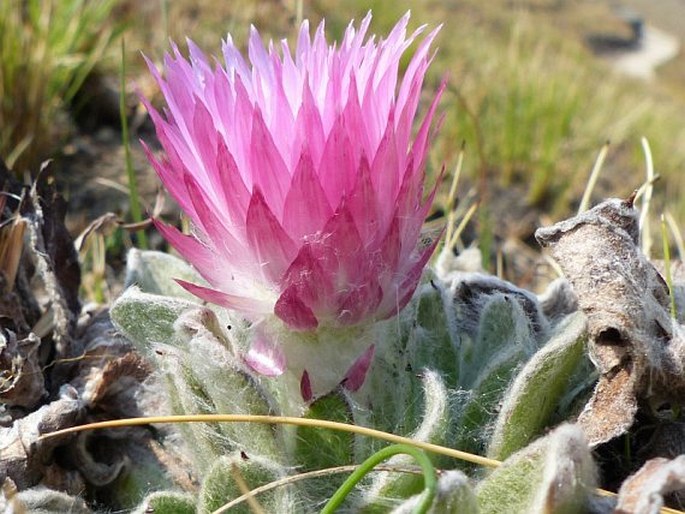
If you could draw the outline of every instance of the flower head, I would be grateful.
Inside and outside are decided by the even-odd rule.
[[[265,48],[256,29],[251,29],[247,62],[228,36],[222,48],[225,65],[212,64],[193,42],[188,40],[189,60],[184,59],[176,46],[164,59],[165,78],[150,64],[167,104],[163,116],[146,102],[165,154],[160,160],[146,148],[149,159],[165,185],[193,223],[193,235],[184,235],[175,228],[156,222],[163,235],[199,272],[211,287],[181,282],[184,287],[204,300],[241,312],[250,319],[274,314],[293,330],[311,330],[321,326],[352,325],[393,316],[408,302],[416,287],[422,270],[434,247],[419,246],[420,229],[432,201],[433,191],[424,199],[423,183],[429,128],[440,92],[436,96],[413,140],[412,129],[424,76],[430,61],[429,47],[437,31],[432,32],[419,45],[400,82],[398,78],[399,59],[424,28],[405,36],[409,15],[403,17],[384,41],[366,37],[371,15],[366,16],[357,30],[351,23],[339,47],[326,43],[323,22],[311,39],[307,22],[302,23],[294,56],[286,42]]]

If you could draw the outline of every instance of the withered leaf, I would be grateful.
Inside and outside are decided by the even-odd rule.
[[[657,458],[647,461],[642,468],[624,482],[619,492],[618,502],[614,514],[657,514],[664,505],[664,495],[685,488],[685,454],[672,460]]]
[[[548,247],[574,289],[579,307],[587,315],[590,340],[590,356],[601,375],[593,397],[579,420],[592,446],[605,442],[621,434],[632,425],[639,399],[658,394],[673,398],[674,403],[680,403],[685,384],[682,327],[670,317],[668,287],[659,273],[639,248],[639,215],[631,199],[611,199],[582,214],[536,232],[536,237],[542,246]]]
[[[30,408],[36,406],[46,392],[44,386],[44,378],[41,366],[38,360],[37,351],[41,341],[33,334],[22,340],[18,340],[15,334],[9,331],[4,334],[0,333],[0,399],[6,406]]]

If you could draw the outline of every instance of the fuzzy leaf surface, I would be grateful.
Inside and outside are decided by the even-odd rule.
[[[196,514],[196,501],[191,495],[187,494],[169,491],[152,492],[134,512],[134,514],[146,514],[151,512],[169,514]]]
[[[157,295],[175,297],[195,302],[199,300],[193,295],[179,285],[175,279],[180,279],[190,282],[201,283],[203,282],[198,273],[188,264],[183,260],[167,253],[155,251],[143,251],[133,248],[127,253],[127,260],[125,286],[129,287],[135,285],[143,292]]]
[[[209,514],[218,509],[228,502],[243,494],[235,479],[243,479],[249,490],[285,477],[284,469],[275,463],[259,457],[243,453],[219,457],[209,469],[203,481],[199,495],[197,514]],[[293,512],[289,488],[280,487],[255,497],[266,513]],[[246,501],[232,508],[231,512],[250,514],[254,512]]]
[[[477,498],[469,483],[468,477],[461,472],[454,470],[450,470],[442,473],[438,481],[438,485],[436,496],[430,509],[428,514],[478,514],[478,503]],[[421,497],[417,495],[411,498],[392,511],[392,514],[411,514],[415,512]]]
[[[516,451],[525,446],[547,426],[552,416],[567,388],[570,379],[584,357],[586,318],[582,313],[574,313],[562,322],[549,342],[532,357],[516,377],[504,400],[502,408],[497,418],[488,451],[490,457],[499,460],[504,460]]]
[[[174,324],[182,313],[191,308],[198,308],[196,303],[185,300],[145,293],[136,287],[130,287],[114,302],[110,312],[111,318],[117,328],[143,352],[149,354],[151,346],[156,343],[168,343],[174,340]]]
[[[501,513],[504,505],[510,514],[544,513],[549,514],[578,514],[586,512],[589,495],[592,491],[595,483],[595,470],[591,454],[582,430],[574,425],[562,425],[549,434],[514,454],[479,484],[476,491],[480,514]]]
[[[482,311],[475,341],[466,336],[462,339],[462,351],[460,365],[460,381],[462,389],[468,392],[460,414],[458,432],[454,446],[467,451],[482,452],[487,433],[484,429],[495,419],[500,403],[516,373],[527,360],[536,347],[535,337],[528,319],[519,304],[506,295],[497,294],[489,298]]]
[[[448,392],[439,374],[425,369],[422,379],[424,393],[422,402],[424,410],[420,426],[409,436],[415,440],[443,445],[449,437],[451,417],[449,410]],[[374,477],[367,493],[365,503],[369,504],[364,512],[387,512],[387,508],[397,502],[420,492],[424,486],[423,475],[408,473],[381,473]],[[387,465],[402,467],[416,464],[409,455],[400,454],[394,456],[387,461]],[[438,462],[440,457],[431,456]]]

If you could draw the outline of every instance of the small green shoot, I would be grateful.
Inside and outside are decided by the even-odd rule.
[[[653,191],[653,184],[655,180],[654,166],[650,146],[648,140],[642,136],[641,141],[645,159],[646,173],[647,178],[645,183],[644,196],[642,203],[639,223],[641,240],[641,245],[643,253],[649,258],[651,257],[652,238],[651,231],[648,221],[648,217]]]
[[[273,424],[317,427],[354,433],[364,436],[371,437],[397,444],[404,444],[416,448],[490,468],[496,468],[502,465],[502,462],[466,452],[393,434],[386,432],[357,425],[321,420],[294,417],[259,415],[204,414],[200,415],[173,415],[130,418],[96,422],[68,428],[44,434],[36,440],[40,441],[68,434],[97,429],[137,426],[166,423],[186,423],[237,422]],[[662,507],[660,512],[672,514],[683,514],[683,512],[666,507]],[[601,489],[596,489],[596,494],[603,496],[615,496],[615,493]]]
[[[131,213],[134,223],[140,223],[142,220],[142,215],[135,171],[133,166],[130,148],[130,142],[126,109],[126,62],[125,41],[122,37],[121,46],[121,60],[120,87],[120,95],[119,102],[122,133],[122,138],[125,154],[125,163],[128,180]],[[138,240],[138,246],[142,249],[148,249],[147,238],[144,229],[140,229],[136,233]]]
[[[678,259],[682,262],[685,255],[685,243],[683,239],[681,231],[674,217],[669,211],[665,211],[664,215],[667,223],[674,239],[678,253]]]
[[[610,142],[606,141],[600,150],[594,164],[578,209],[578,215],[586,211],[590,207],[591,196],[597,181],[600,172],[607,155]]]
[[[232,500],[213,512],[211,514],[222,514],[229,511],[232,508],[242,503],[247,501],[248,497],[256,495],[270,491],[276,488],[292,484],[300,481],[329,476],[340,473],[350,473],[358,469],[358,465],[346,465],[300,473],[282,478],[261,486],[254,488],[250,492]],[[420,469],[392,466],[376,466],[373,471],[378,472],[408,473],[421,474]]]
[[[665,216],[662,213],[661,218],[661,231],[663,248],[665,279],[669,292],[671,317],[676,320],[677,312],[673,287],[673,281],[671,271],[671,264],[670,249],[667,230],[667,225]]]
[[[447,199],[446,207],[447,213],[447,226],[444,240],[447,247],[451,249],[452,234],[454,229],[454,225],[456,221],[456,214],[455,210],[457,202],[456,193],[463,166],[464,154],[464,145],[462,144],[456,163],[450,188]]]
[[[406,454],[411,456],[420,464],[424,477],[424,491],[419,504],[415,510],[416,514],[425,514],[430,509],[436,493],[437,485],[437,478],[435,470],[430,460],[424,452],[408,445],[398,444],[384,448],[372,455],[360,465],[340,487],[329,500],[322,510],[320,514],[333,514],[359,481],[365,477],[379,463],[397,454]]]
[[[18,177],[38,167],[40,163],[52,155],[69,132],[67,123],[61,122],[68,107],[93,69],[103,60],[109,46],[121,30],[122,25],[112,21],[111,14],[117,0],[6,0],[0,3],[0,155]]]

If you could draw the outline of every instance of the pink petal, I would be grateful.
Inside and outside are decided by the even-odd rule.
[[[417,160],[415,163],[416,167],[423,168],[427,148],[429,131],[431,122],[439,101],[446,87],[446,81],[443,80],[430,105],[428,112],[425,116],[412,146],[412,152]]]
[[[244,81],[240,76],[236,76],[233,85],[235,92],[234,112],[231,118],[232,122],[230,128],[230,132],[226,137],[226,141],[229,149],[238,163],[241,174],[247,188],[251,191],[253,186],[254,178],[251,172],[251,164],[252,142],[251,138],[254,116],[254,112],[256,108],[253,104],[248,89],[250,85],[249,81]]]
[[[215,172],[215,168],[217,145],[217,134],[212,117],[202,101],[202,100],[196,97],[193,118],[193,125],[194,147],[197,154],[200,167],[204,173],[202,177],[197,177],[202,185],[215,196],[218,191],[219,182]]]
[[[290,188],[286,197],[283,216],[285,229],[294,241],[302,241],[305,236],[314,234],[320,230],[333,213],[322,188],[309,153],[305,151],[302,155],[292,180]]]
[[[302,247],[286,272],[280,285],[283,290],[293,287],[298,298],[314,312],[327,312],[334,307],[335,287],[334,282],[339,265],[338,259],[334,248],[327,244],[325,240],[316,239],[305,243]]]
[[[353,148],[357,151],[354,155],[354,162],[358,162],[363,154],[370,160],[376,149],[376,145],[371,140],[366,128],[365,115],[361,107],[359,100],[354,72],[351,72],[350,83],[350,90],[348,94],[348,98],[342,114],[343,123],[350,138],[355,138],[352,140]]]
[[[405,260],[413,250],[418,239],[425,220],[431,207],[434,198],[437,192],[437,188],[441,181],[444,174],[444,167],[433,188],[425,201],[414,208],[412,213],[398,216],[397,218],[400,223],[400,233],[402,240],[402,250],[400,260]]]
[[[398,112],[402,113],[399,120],[403,129],[410,130],[417,108],[420,96],[420,91],[429,62],[428,55],[429,48],[440,30],[442,26],[439,26],[430,33],[420,44],[406,70],[398,93],[396,105]],[[401,133],[397,139],[401,141],[408,141],[408,134]]]
[[[269,305],[264,302],[252,298],[229,294],[192,283],[179,279],[175,279],[177,283],[192,294],[210,303],[218,305],[250,315],[262,315],[268,313],[269,309]]]
[[[234,226],[244,224],[251,195],[247,189],[233,156],[228,150],[224,141],[219,139],[216,162],[218,176],[224,196],[225,205],[231,222]]]
[[[286,365],[286,358],[279,346],[261,333],[256,333],[250,348],[244,358],[245,363],[255,371],[265,376],[270,377],[279,376],[285,371]]]
[[[203,244],[196,238],[192,236],[184,234],[174,227],[166,224],[157,219],[153,218],[152,221],[156,228],[162,235],[181,255],[185,259],[189,262],[203,275],[216,269],[216,255],[212,250]],[[212,278],[204,277],[210,281]],[[213,278],[214,274],[209,274]]]
[[[337,274],[336,282],[340,284],[346,284],[354,281],[358,275],[360,258],[365,255],[364,244],[351,213],[347,206],[343,204],[322,229],[322,235],[328,248],[332,250],[337,257],[339,269],[331,270]]]
[[[246,216],[246,230],[249,244],[257,261],[257,265],[262,268],[262,272],[267,280],[272,283],[277,283],[289,266],[296,254],[297,248],[280,224],[266,203],[260,190],[256,187],[253,192]]]
[[[348,196],[346,205],[351,213],[360,236],[363,241],[370,243],[374,241],[378,232],[381,220],[379,218],[380,204],[384,203],[392,205],[392,201],[385,198],[379,202],[373,187],[369,164],[365,157],[362,157],[359,167],[356,184],[350,195]]]
[[[416,288],[419,282],[424,268],[434,251],[439,241],[439,238],[438,237],[429,247],[425,249],[416,262],[409,269],[404,279],[400,284],[399,289],[400,295],[398,303],[398,312],[407,304],[413,295]]]
[[[306,149],[310,155],[314,163],[318,164],[321,160],[326,138],[322,119],[317,107],[310,88],[305,76],[305,81],[302,91],[302,99],[295,123],[295,130],[293,136],[293,151],[291,164],[291,168],[295,168],[301,155]]]
[[[382,202],[380,206],[385,208],[383,214],[383,218],[384,224],[389,222],[390,216],[394,208],[395,198],[398,193],[401,175],[404,170],[402,168],[406,159],[406,149],[400,149],[396,144],[394,124],[391,113],[386,129],[375,156],[371,165],[371,174],[374,189],[377,195],[382,196],[386,201]]]
[[[141,141],[145,153],[150,163],[157,174],[165,185],[167,189],[180,206],[191,218],[195,216],[194,210],[182,178],[182,174],[185,169],[181,166],[180,168],[175,166],[165,159],[160,160],[156,157],[145,143]],[[179,177],[179,169],[181,173]]]
[[[282,292],[275,305],[274,309],[274,313],[292,329],[305,331],[317,329],[318,321],[311,308],[306,305],[299,296],[295,286],[289,286]]]
[[[307,370],[304,370],[301,377],[300,386],[300,392],[303,400],[307,403],[311,402],[313,395],[311,383]]]
[[[401,244],[400,225],[397,216],[393,217],[393,218],[389,228],[381,245],[381,252],[384,268],[391,270],[397,270],[399,265],[399,261],[401,253]]]
[[[324,147],[319,170],[319,180],[329,203],[334,209],[338,206],[343,196],[351,190],[357,169],[356,165],[355,152],[352,141],[349,137],[343,119],[337,119],[329,134]]]
[[[350,367],[341,383],[344,388],[352,392],[355,392],[360,389],[364,382],[375,353],[375,345],[371,345]]]
[[[338,310],[339,314],[336,320],[340,325],[354,325],[373,315],[383,299],[383,291],[379,283],[375,273],[367,273],[362,276],[367,280],[360,280],[357,286],[351,285],[343,292],[338,295]]]
[[[186,174],[184,180],[195,214],[193,220],[214,244],[214,248],[224,257],[233,260],[235,265],[253,265],[247,259],[245,253],[243,243],[235,238],[231,232],[227,229],[222,220],[216,216],[217,210],[205,193],[195,181],[193,176]]]
[[[162,235],[200,274],[207,282],[229,295],[233,294],[239,287],[231,278],[237,272],[244,273],[250,269],[246,265],[240,265],[240,259],[229,261],[222,259],[221,255],[214,249],[204,244],[196,237],[184,234],[174,227],[163,223],[159,220],[153,219],[156,228]],[[262,310],[268,311],[268,307],[262,307]],[[238,297],[243,296],[238,293]]]
[[[253,117],[251,140],[250,164],[253,176],[253,189],[258,188],[263,191],[265,198],[268,198],[270,207],[277,216],[281,215],[285,198],[290,182],[290,174],[274,140],[273,136],[267,128],[261,113],[259,109],[255,109]],[[278,136],[287,137],[285,135]]]

